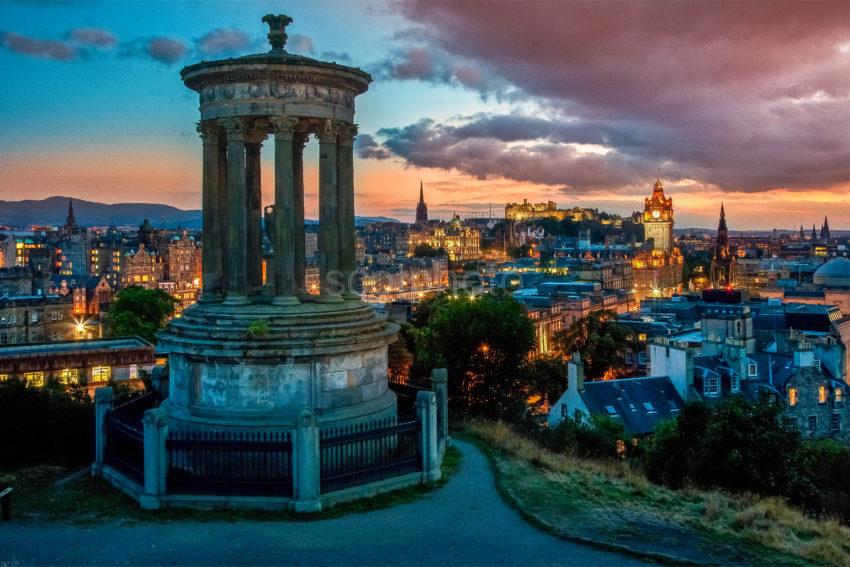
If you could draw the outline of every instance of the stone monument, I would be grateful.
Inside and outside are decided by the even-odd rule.
[[[398,327],[379,316],[354,292],[355,258],[353,153],[355,98],[368,89],[372,77],[362,70],[292,54],[284,50],[291,17],[268,14],[270,52],[194,64],[180,71],[185,85],[199,94],[201,118],[197,128],[203,144],[203,292],[199,302],[183,311],[159,336],[159,346],[169,357],[169,395],[162,405],[171,430],[284,431],[293,428],[300,413],[310,411],[323,429],[396,416],[396,397],[387,385],[387,345],[395,340]],[[320,294],[310,296],[305,288],[303,148],[312,136],[319,141],[319,252]],[[262,224],[261,149],[272,136],[275,167],[274,204],[267,208],[265,218],[274,253],[263,282],[262,259]]]

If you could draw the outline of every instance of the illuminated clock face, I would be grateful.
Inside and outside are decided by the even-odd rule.
[[[661,211],[657,209],[654,209],[651,214],[654,219],[656,219],[660,218],[661,214]]]

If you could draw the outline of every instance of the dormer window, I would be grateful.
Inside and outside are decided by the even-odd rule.
[[[616,411],[614,407],[610,405],[607,405],[606,407],[606,411],[607,411],[609,415],[616,415],[617,412]]]
[[[838,386],[835,390],[834,394],[835,398],[835,402],[843,402],[844,392],[843,388]]]
[[[704,389],[704,393],[709,396],[715,396],[719,395],[720,388],[719,381],[719,377],[713,376],[706,379]]]

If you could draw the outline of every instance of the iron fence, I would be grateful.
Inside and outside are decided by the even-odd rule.
[[[105,417],[105,440],[104,463],[114,468],[139,484],[144,484],[144,441],[142,421],[140,417],[136,417],[113,410],[108,412]]]
[[[321,478],[321,492],[326,493],[419,471],[421,470],[420,450],[418,444],[420,425],[415,417],[399,417],[325,431],[320,434]]]
[[[291,498],[293,491],[292,458],[292,442],[290,433],[258,432],[250,433],[190,431],[172,431],[166,441],[169,465],[166,486],[169,493],[224,495],[233,494],[282,496]]]

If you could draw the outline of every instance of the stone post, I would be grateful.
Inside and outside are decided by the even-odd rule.
[[[448,434],[448,419],[447,396],[447,370],[443,368],[432,369],[431,376],[431,386],[436,398],[437,410],[437,422],[438,442],[446,441],[446,445],[450,445],[450,438]]]
[[[261,224],[262,208],[261,169],[261,142],[265,134],[252,133],[246,145],[246,205],[247,217],[246,240],[246,255],[248,270],[248,280],[249,290],[253,293],[258,293],[263,284],[262,279],[262,235]]]
[[[295,448],[293,459],[295,466],[293,483],[294,487],[295,512],[317,512],[321,510],[321,484],[321,473],[320,438],[317,419],[313,413],[305,409],[298,418],[295,440]]]
[[[353,150],[354,138],[357,132],[357,125],[341,123],[339,128],[337,161],[338,167],[338,224],[337,235],[339,250],[339,265],[342,273],[343,283],[342,298],[347,299],[359,299],[359,295],[354,290],[354,280],[356,273],[354,197]]]
[[[168,390],[169,384],[168,380],[169,376],[169,371],[167,363],[165,364],[157,365],[153,366],[150,373],[152,389],[156,393],[159,400],[162,400],[168,397]]]
[[[275,240],[273,244],[275,252],[274,273],[274,296],[273,303],[277,305],[296,305],[300,303],[296,297],[296,244],[297,210],[293,163],[295,155],[293,144],[294,129],[298,122],[296,117],[276,117],[271,119],[275,138]],[[303,218],[301,222],[303,233]]]
[[[197,129],[202,140],[203,150],[202,220],[203,224],[202,270],[203,290],[200,301],[221,301],[223,292],[222,279],[223,250],[220,240],[223,227],[220,223],[221,193],[222,186],[220,162],[222,141],[221,129],[216,121],[209,120],[198,123]]]
[[[338,222],[339,198],[337,168],[337,135],[338,127],[335,121],[327,119],[318,135],[320,142],[319,201],[319,233],[318,237],[320,284],[320,301],[329,302],[342,301],[340,294],[342,290],[339,256]]]
[[[293,136],[293,178],[295,190],[295,221],[293,227],[295,238],[295,259],[294,264],[295,282],[297,294],[302,297],[308,294],[306,286],[306,271],[304,217],[304,194],[303,171],[303,149],[308,140],[309,134],[299,132]]]
[[[145,509],[159,509],[162,504],[162,499],[166,493],[166,482],[168,466],[168,458],[166,444],[168,435],[167,414],[164,408],[158,407],[145,412],[143,421],[144,433],[144,487],[143,492],[140,496],[140,506]]]
[[[114,397],[113,393],[113,389],[110,385],[109,387],[100,387],[95,390],[95,460],[92,469],[93,476],[99,476],[102,470],[107,441],[106,437],[105,424],[106,415],[108,411],[112,410]]]
[[[420,437],[419,444],[422,463],[422,482],[432,482],[440,479],[441,473],[438,441],[437,437],[436,406],[436,397],[433,392],[421,391],[417,394],[416,405],[417,419],[420,425]]]
[[[247,124],[243,119],[229,118],[221,121],[227,135],[227,224],[226,228],[227,234],[227,296],[223,303],[230,305],[241,305],[247,303],[248,278],[246,252],[246,236],[248,215],[246,208],[247,201],[246,190],[246,149],[245,136]]]

